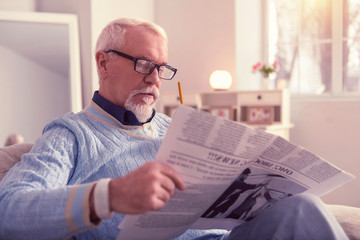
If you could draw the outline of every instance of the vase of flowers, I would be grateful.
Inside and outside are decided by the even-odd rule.
[[[275,60],[272,65],[262,64],[264,63],[259,62],[253,65],[252,71],[253,73],[260,72],[263,77],[262,82],[262,89],[267,90],[268,90],[272,87],[270,87],[271,82],[275,76],[275,72],[278,71],[279,67],[279,65],[277,61]]]

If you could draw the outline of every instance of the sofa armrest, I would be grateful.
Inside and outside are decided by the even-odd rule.
[[[360,208],[353,207],[342,205],[337,205],[329,204],[327,205],[331,211],[335,216],[337,220],[343,228],[346,233],[351,240],[360,240]]]
[[[21,144],[17,144],[0,148],[0,182],[9,169],[19,161],[20,161],[22,155],[25,153],[29,152],[33,145],[34,144],[24,143],[19,143]]]

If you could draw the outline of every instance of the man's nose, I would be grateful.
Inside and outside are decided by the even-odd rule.
[[[155,68],[152,73],[146,76],[145,78],[145,82],[151,83],[156,85],[160,83],[162,80],[159,76],[158,68]]]

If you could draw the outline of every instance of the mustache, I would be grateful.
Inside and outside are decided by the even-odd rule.
[[[158,99],[160,95],[160,94],[159,90],[155,87],[154,86],[150,86],[148,87],[147,87],[140,89],[133,90],[130,94],[129,97],[130,98],[137,94],[149,94],[153,95],[155,99]]]

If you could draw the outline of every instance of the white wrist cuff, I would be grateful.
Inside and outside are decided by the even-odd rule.
[[[95,212],[97,216],[101,219],[103,219],[112,218],[114,213],[110,211],[109,187],[110,178],[105,178],[107,179],[100,179],[97,183],[94,190],[94,198]]]

